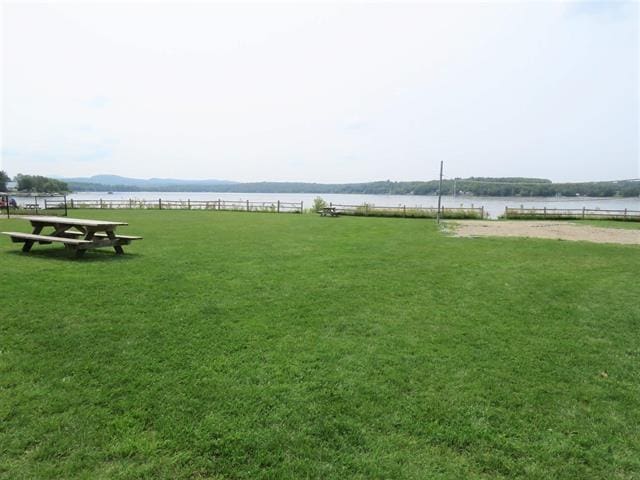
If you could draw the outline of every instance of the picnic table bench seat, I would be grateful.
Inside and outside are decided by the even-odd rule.
[[[42,244],[48,244],[54,242],[59,242],[64,244],[77,245],[92,243],[91,241],[80,239],[34,234],[19,232],[0,232],[2,234],[10,236],[12,241],[15,243],[30,241],[36,241]]]
[[[126,240],[140,240],[144,238],[141,236],[123,235],[119,234],[115,234],[115,238],[117,239]],[[107,237],[107,233],[105,233],[100,232],[95,234],[95,237]]]
[[[115,233],[115,239],[127,240],[131,241],[136,240],[140,240],[144,238],[141,236],[123,235]],[[82,232],[74,231],[66,231],[65,234],[73,236],[81,236],[85,234]],[[104,232],[95,232],[94,237],[108,238],[108,235]]]

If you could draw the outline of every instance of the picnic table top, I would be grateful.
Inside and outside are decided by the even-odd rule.
[[[110,226],[116,226],[129,225],[125,222],[117,222],[101,220],[82,219],[65,217],[49,216],[21,216],[16,218],[24,219],[33,222],[51,224],[74,225],[91,227]]]

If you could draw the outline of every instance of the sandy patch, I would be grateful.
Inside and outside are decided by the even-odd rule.
[[[463,220],[452,222],[447,222],[447,227],[455,236],[464,237],[489,236],[525,237],[579,241],[586,241],[600,243],[635,244],[640,244],[640,230],[596,227],[565,222],[539,221],[484,221]]]

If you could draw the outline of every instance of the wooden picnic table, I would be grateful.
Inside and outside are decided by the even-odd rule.
[[[44,244],[50,244],[54,242],[63,243],[65,247],[74,251],[77,257],[83,256],[86,250],[104,247],[113,247],[117,254],[124,254],[122,245],[128,245],[131,241],[142,239],[142,237],[136,236],[118,235],[115,231],[117,227],[129,225],[126,223],[101,220],[95,220],[50,216],[21,216],[17,218],[29,221],[33,228],[32,233],[14,232],[0,232],[11,237],[13,243],[23,243],[22,252],[29,252],[35,243]],[[46,235],[41,234],[44,228],[53,227],[53,232]]]
[[[338,216],[339,214],[336,209],[336,207],[329,206],[331,207],[323,207],[319,212],[321,216]]]

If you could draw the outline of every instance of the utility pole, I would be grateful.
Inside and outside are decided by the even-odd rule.
[[[442,186],[443,166],[443,161],[441,161],[440,166],[439,191],[438,189],[438,201],[437,218],[437,222],[439,225],[440,221],[441,200]]]

